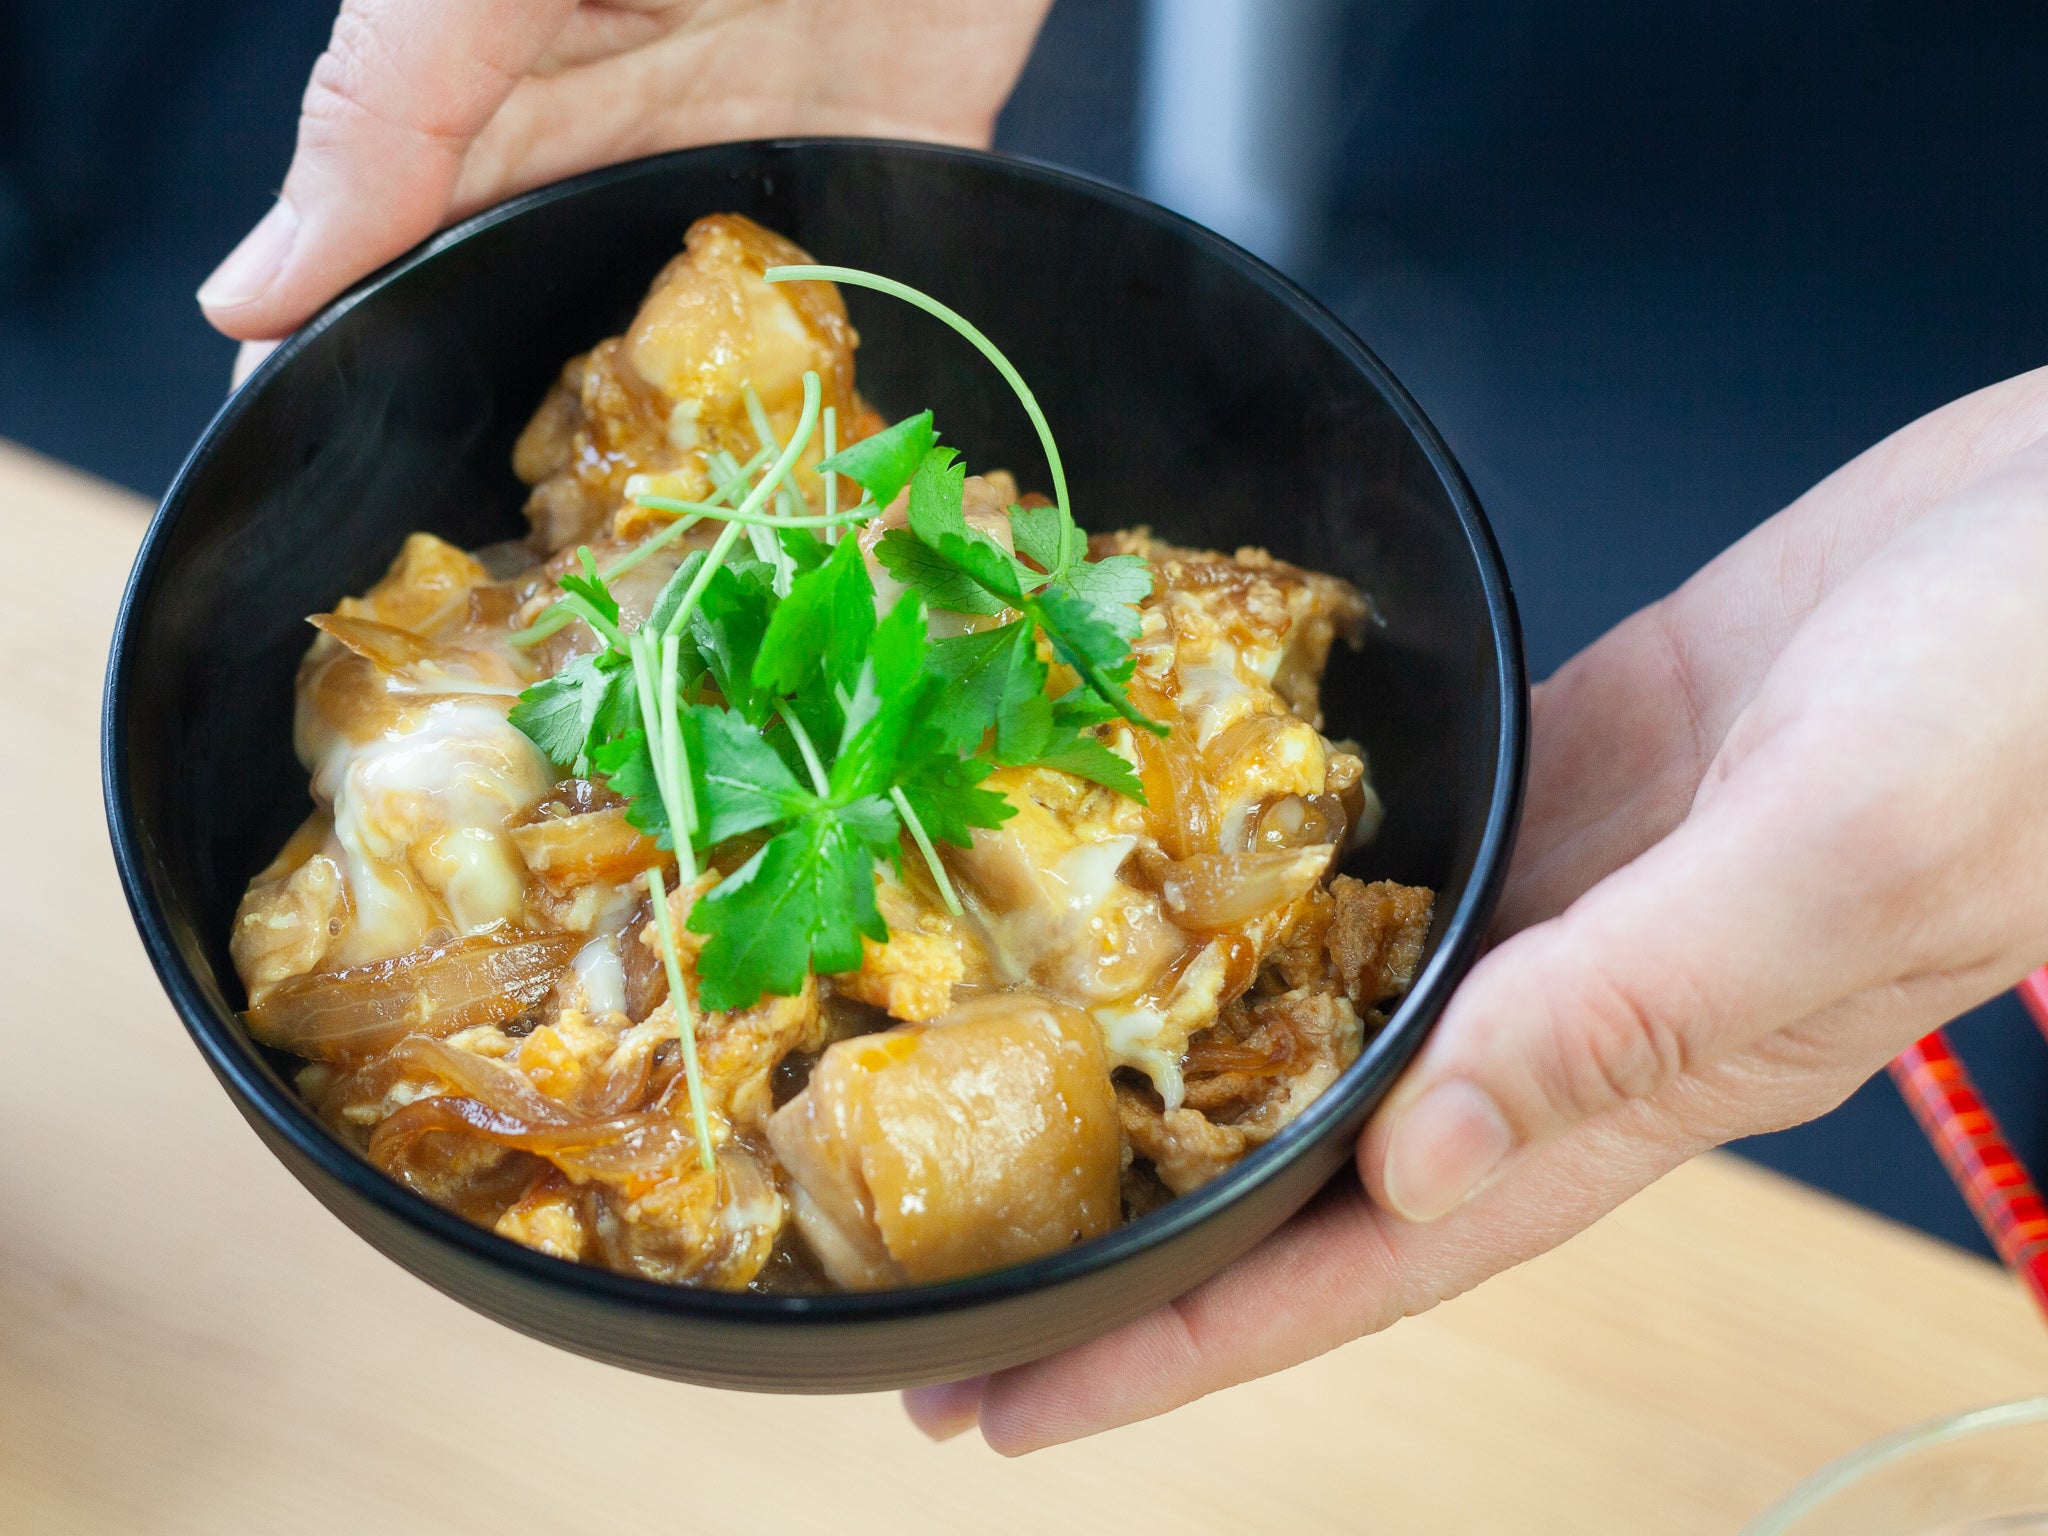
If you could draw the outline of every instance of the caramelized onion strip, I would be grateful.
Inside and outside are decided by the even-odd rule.
[[[1160,894],[1173,921],[1185,929],[1204,932],[1220,932],[1238,927],[1305,894],[1319,882],[1335,855],[1334,845],[1323,844],[1301,849],[1241,854],[1204,854],[1166,864],[1159,875]]]
[[[474,1026],[506,1022],[545,997],[582,942],[577,934],[534,934],[498,929],[365,965],[288,979],[244,1015],[252,1034],[261,1042],[319,1062],[350,1062],[387,1049],[408,1035],[443,1037]]]

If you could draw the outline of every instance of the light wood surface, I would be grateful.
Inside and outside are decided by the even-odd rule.
[[[1295,1370],[1095,1441],[1005,1463],[974,1441],[927,1446],[887,1398],[783,1399],[722,1394],[647,1380],[550,1350],[467,1313],[387,1263],[323,1212],[264,1151],[208,1075],[146,967],[116,883],[99,808],[96,730],[106,635],[148,509],[136,499],[0,445],[0,514],[15,575],[0,614],[9,677],[0,694],[8,830],[0,928],[7,1005],[0,1017],[0,1532],[61,1533],[611,1533],[720,1531],[1178,1533],[1729,1533],[1826,1458],[1924,1415],[2048,1390],[2048,1334],[1995,1269],[1725,1157],[1702,1159],[1566,1247],[1444,1308]]]

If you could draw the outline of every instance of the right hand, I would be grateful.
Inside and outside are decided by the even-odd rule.
[[[227,335],[255,344],[283,336],[344,288],[453,220],[513,194],[593,167],[697,143],[790,134],[849,134],[984,145],[1027,56],[1050,0],[344,0],[327,49],[315,64],[303,102],[296,151],[277,203],[202,286],[198,297],[209,322]]]

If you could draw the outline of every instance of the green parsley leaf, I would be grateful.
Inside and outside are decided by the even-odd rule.
[[[1052,702],[1055,726],[1082,728],[1122,717],[1114,706],[1082,683]]]
[[[1119,555],[1092,562],[1082,559],[1069,566],[1055,584],[1085,604],[1097,619],[1113,628],[1128,644],[1142,632],[1142,622],[1134,607],[1150,596],[1154,583],[1153,573],[1145,561],[1136,555]]]
[[[1055,727],[1033,765],[1063,771],[1099,784],[1142,804],[1147,803],[1142,783],[1128,762],[1102,742],[1071,727]]]
[[[1048,504],[1030,507],[1012,506],[1008,515],[1014,543],[1019,553],[1035,561],[1050,577],[1057,579],[1069,569],[1085,560],[1088,537],[1056,506]]]
[[[714,572],[689,622],[689,633],[726,702],[757,728],[766,724],[773,712],[774,697],[754,680],[754,667],[775,600],[768,566],[751,560],[741,568],[733,561]]]
[[[707,551],[699,549],[688,553],[659,591],[651,608],[646,624],[651,631],[658,634],[664,631],[702,567],[707,557]]]
[[[940,448],[930,451],[911,481],[907,517],[911,534],[955,569],[965,572],[993,595],[1012,603],[1021,598],[1021,573],[1013,556],[989,535],[968,525],[964,517],[964,466],[955,462],[957,456],[952,449]]]
[[[885,792],[893,777],[903,742],[922,712],[926,644],[924,610],[915,594],[906,594],[877,628],[848,702],[836,759],[830,771],[832,794],[840,803]]]
[[[829,556],[833,547],[828,545],[809,528],[798,527],[775,530],[783,551],[798,572],[807,572],[821,566]]]
[[[1017,810],[1003,794],[977,787],[991,771],[991,765],[983,758],[962,758],[942,752],[919,756],[901,767],[898,783],[930,837],[963,848],[972,847],[972,830],[978,827],[997,828]]]
[[[619,653],[609,650],[576,658],[560,672],[525,689],[509,713],[510,723],[529,737],[549,759],[579,775],[588,774],[591,748],[638,727],[638,698],[629,662]]]
[[[806,816],[763,846],[748,862],[695,904],[688,920],[690,930],[708,938],[698,960],[701,1005],[716,1012],[750,1007],[765,993],[793,995],[801,989],[807,967],[826,974],[857,968],[862,959],[861,936],[885,943],[888,931],[875,905],[874,842],[885,809],[893,823],[893,809],[883,802],[880,810],[871,806]]]
[[[802,787],[764,737],[735,712],[715,706],[698,706],[687,711],[682,725],[696,787],[700,819],[700,840],[713,847],[731,837],[798,816],[816,805],[815,797]]]
[[[639,729],[594,748],[589,757],[596,770],[606,777],[611,790],[629,801],[626,813],[628,823],[654,837],[660,848],[674,850],[676,845],[666,806],[659,788],[645,734]]]
[[[1033,761],[1049,742],[1053,724],[1052,705],[1046,694],[1049,671],[1038,655],[1035,627],[1027,620],[1018,620],[991,631],[940,642],[932,648],[931,670],[943,683],[930,713],[931,727],[959,747],[972,748],[989,726],[995,729],[994,755],[997,762],[1012,765]]]
[[[564,593],[581,597],[609,622],[615,626],[619,616],[619,606],[598,571],[588,546],[580,546],[578,553],[584,568],[584,574],[565,573],[556,582]]]
[[[933,448],[936,438],[929,409],[846,447],[818,464],[818,473],[835,472],[859,483],[879,507],[886,507],[907,484]]]
[[[989,595],[973,577],[955,567],[905,528],[886,531],[875,548],[880,563],[903,585],[920,594],[931,609],[992,616],[1003,611],[1006,603]]]
[[[876,630],[874,590],[857,540],[844,539],[818,568],[797,578],[789,592],[773,609],[751,670],[755,686],[779,693],[793,693],[821,670],[830,683],[851,687]]]

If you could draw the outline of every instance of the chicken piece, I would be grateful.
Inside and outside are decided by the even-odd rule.
[[[809,262],[801,248],[739,215],[713,215],[698,220],[687,233],[684,251],[658,274],[626,335],[603,342],[567,366],[515,446],[514,470],[533,487],[527,509],[538,545],[551,552],[595,540],[625,508],[625,482],[635,473],[662,473],[667,493],[695,500],[713,489],[706,456],[724,450],[743,462],[759,447],[743,393],[751,383],[779,443],[788,441],[800,414],[804,371],[820,373],[824,404],[836,408],[842,447],[881,425],[854,392],[853,353],[858,341],[837,290],[829,283],[770,285],[761,275],[769,266]],[[799,464],[799,488],[810,494],[823,441],[815,437]]]
[[[933,1025],[913,1025],[839,1042],[821,1056],[807,1087],[769,1120],[768,1138],[793,1183],[792,1205],[802,1231],[833,1281],[852,1290],[937,1281],[1035,1257],[1107,1232],[1120,1220],[1120,1146],[1115,1105],[1098,1031],[1088,1017],[1048,999],[1015,992],[972,1000]]]
[[[491,581],[488,570],[474,556],[428,533],[410,534],[384,577],[361,597],[343,597],[335,608],[342,617],[375,621],[430,638],[467,616],[472,592]]]
[[[1216,1124],[1187,1106],[1165,1111],[1142,1090],[1119,1082],[1115,1091],[1120,1126],[1134,1154],[1150,1161],[1161,1182],[1176,1195],[1189,1193],[1223,1172],[1243,1155],[1249,1144],[1244,1133],[1231,1126]]]
[[[1355,1006],[1362,1011],[1406,994],[1419,965],[1433,913],[1433,893],[1427,889],[1382,881],[1369,884],[1340,875],[1329,886],[1334,908],[1326,943],[1336,978]]]
[[[1372,612],[1362,595],[1345,580],[1280,562],[1262,549],[1243,547],[1232,556],[1170,545],[1139,529],[1094,535],[1090,542],[1091,559],[1121,553],[1138,554],[1152,563],[1157,578],[1153,603],[1166,612],[1175,630],[1198,642],[1179,658],[1185,707],[1205,739],[1230,721],[1228,702],[1237,688],[1255,679],[1271,687],[1295,716],[1320,729],[1320,684],[1334,639],[1357,647]],[[1145,646],[1141,640],[1139,669],[1146,671]],[[1226,711],[1205,718],[1210,709]]]
[[[494,1229],[497,1234],[549,1255],[571,1261],[582,1259],[588,1241],[575,1189],[557,1172],[550,1170],[540,1178],[498,1219]]]
[[[1363,1040],[1363,1023],[1347,998],[1305,988],[1233,1006],[1216,1025],[1193,1042],[1186,1061],[1185,1106],[1240,1132],[1251,1145],[1271,1139],[1322,1093],[1359,1056]]]
[[[349,915],[348,889],[341,867],[332,850],[332,819],[323,809],[306,819],[271,864],[255,877],[238,906],[230,938],[230,954],[253,1006],[261,1004],[284,980],[316,970],[346,923]]]
[[[1090,822],[1089,802],[1119,798],[1048,769],[1003,769],[989,776],[983,787],[1006,795],[1016,812],[998,829],[976,829],[971,850],[948,856],[965,877],[995,976],[1004,983],[1027,982],[1065,1001],[1084,1008],[1128,998],[1141,993],[1187,949],[1187,939],[1168,920],[1157,895],[1127,885],[1118,873],[1137,848],[1139,839]]]

